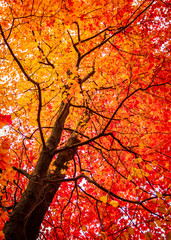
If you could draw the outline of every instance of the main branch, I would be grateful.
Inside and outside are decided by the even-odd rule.
[[[26,190],[23,194],[20,200],[14,208],[9,218],[9,221],[5,223],[4,232],[6,240],[35,240],[37,237],[39,232],[39,228],[48,207],[51,202],[56,191],[59,187],[61,183],[54,186],[53,183],[53,190],[55,186],[55,191],[49,200],[46,198],[46,194],[48,191],[50,185],[45,185],[44,179],[49,177],[49,166],[52,160],[54,155],[50,154],[50,150],[55,149],[59,143],[64,126],[65,121],[69,113],[70,102],[66,103],[66,104],[62,103],[60,109],[58,116],[54,125],[50,136],[46,143],[46,148],[41,151],[37,164],[34,171],[29,178],[29,183]],[[65,153],[61,152],[58,157],[58,161],[56,165],[57,178],[63,177],[60,173],[60,171],[66,161],[69,161],[72,156],[70,150],[66,149]],[[38,209],[41,205],[42,212],[41,217]],[[44,202],[49,202],[44,207],[44,209],[42,205]],[[74,150],[72,152],[74,155]]]

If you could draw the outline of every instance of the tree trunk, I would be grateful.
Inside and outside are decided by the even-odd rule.
[[[7,240],[34,240],[38,237],[40,226],[47,211],[49,206],[51,203],[56,192],[60,186],[65,175],[61,174],[60,170],[65,168],[64,163],[72,159],[76,150],[77,149],[67,150],[60,152],[54,164],[56,168],[53,174],[48,171],[50,164],[54,156],[50,154],[56,148],[60,141],[61,136],[64,126],[65,121],[69,113],[69,109],[70,103],[66,104],[62,104],[60,110],[59,114],[54,125],[50,136],[46,143],[46,149],[43,149],[41,153],[34,171],[30,177],[28,186],[26,190],[10,215],[9,220],[5,225],[4,229],[4,233]],[[77,136],[69,138],[67,146],[71,146],[75,143],[78,143]],[[61,181],[54,181],[58,179],[61,179]]]

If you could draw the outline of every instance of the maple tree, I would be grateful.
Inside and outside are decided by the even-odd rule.
[[[170,225],[171,200],[170,161],[171,94],[170,53],[170,0],[139,0],[135,1],[131,0],[93,0],[87,1],[79,0],[51,1],[7,0],[1,0],[0,9],[0,49],[1,73],[0,90],[1,100],[0,127],[8,126],[9,131],[1,137],[0,155],[1,159],[0,166],[1,171],[0,182],[0,218],[1,237],[10,240],[29,239],[132,239],[170,239],[171,232]]]

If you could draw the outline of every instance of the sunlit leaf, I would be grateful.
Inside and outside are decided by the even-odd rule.
[[[108,199],[108,195],[100,197],[100,201],[104,202],[102,203],[107,203]]]
[[[113,200],[112,201],[111,200],[109,204],[113,206],[114,207],[118,207],[119,203],[117,201]]]

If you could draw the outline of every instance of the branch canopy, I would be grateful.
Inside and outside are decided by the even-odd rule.
[[[26,240],[101,239],[161,239],[169,239],[170,233],[171,211],[170,207],[171,191],[170,185],[171,135],[171,105],[170,22],[169,15],[171,8],[169,0],[160,1],[156,0],[88,0],[40,0],[1,0],[0,9],[0,150],[0,239],[13,240]]]

